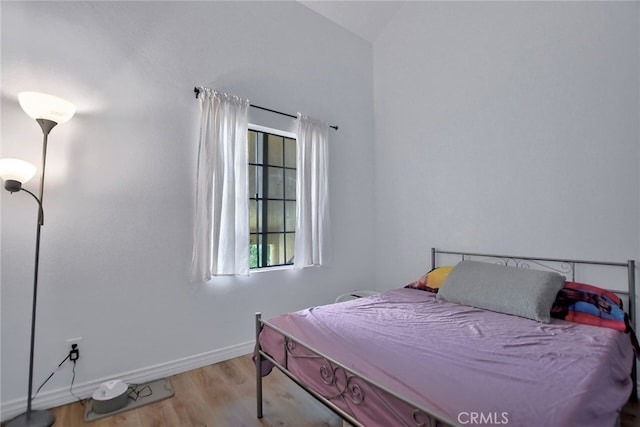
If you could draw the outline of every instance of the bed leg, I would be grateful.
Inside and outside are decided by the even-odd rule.
[[[633,330],[636,331],[636,291],[635,268],[635,260],[628,260],[627,268],[628,274],[628,289],[629,293],[628,308],[628,314],[630,323]],[[637,379],[637,368],[636,357],[633,358],[632,377],[632,390],[631,401],[638,401]]]
[[[256,404],[257,418],[263,418],[262,395],[262,360],[259,350],[260,352],[259,336],[261,328],[261,313],[257,312],[255,315],[255,341],[256,339],[254,359],[256,371]]]
[[[632,392],[630,400],[634,402],[638,402],[637,378],[637,366],[636,357],[634,356],[633,364],[632,369],[632,376],[631,374],[632,382]]]

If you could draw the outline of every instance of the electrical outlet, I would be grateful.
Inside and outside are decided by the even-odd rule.
[[[82,340],[82,337],[74,337],[76,338],[71,338],[66,340],[69,350],[69,356],[68,356],[71,361],[75,363],[79,358],[80,353],[79,350],[79,344]]]
[[[79,351],[78,344],[72,344],[71,347],[71,349],[69,353],[69,358],[71,361],[75,363],[79,358],[80,353]]]
[[[66,340],[67,344],[69,348],[69,356],[70,360],[74,362],[79,359],[79,344],[81,340],[82,342],[82,337],[77,337],[75,338],[71,338]]]

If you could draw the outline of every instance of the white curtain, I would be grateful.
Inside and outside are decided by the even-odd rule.
[[[328,177],[328,124],[313,118],[298,114],[297,125],[297,175],[296,206],[295,253],[294,266],[298,268],[326,263],[328,256],[329,234]]]
[[[249,100],[223,93],[207,88],[200,88],[199,97],[201,108],[201,122],[197,168],[196,197],[196,217],[194,227],[194,239],[191,274],[194,281],[209,281],[213,275],[249,275],[249,224],[248,201],[248,155],[247,140]]]

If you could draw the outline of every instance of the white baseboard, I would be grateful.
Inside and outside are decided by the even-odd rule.
[[[74,385],[73,390],[75,395],[81,398],[87,398],[104,382],[116,378],[121,379],[127,383],[141,383],[177,374],[252,353],[254,349],[254,340],[244,343],[155,365],[102,378]],[[68,387],[58,389],[40,393],[32,405],[34,409],[40,409],[51,408],[70,403],[76,400],[70,393]],[[26,411],[27,398],[26,397],[0,403],[0,421],[4,422]]]

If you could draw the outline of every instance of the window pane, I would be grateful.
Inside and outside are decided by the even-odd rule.
[[[285,231],[295,231],[296,215],[296,202],[285,202],[285,209],[286,207],[285,216]]]
[[[259,243],[262,238],[258,235],[250,235],[250,259],[249,257],[250,268],[256,268],[261,266],[260,247]]]
[[[286,242],[286,248],[285,246],[286,254],[286,264],[293,264],[294,260],[295,250],[295,234],[286,234],[285,240]]]
[[[290,167],[295,168],[296,166],[296,140],[288,138],[284,138],[284,149],[285,157],[284,161],[286,167]]]
[[[263,157],[264,149],[264,144],[265,134],[261,132],[256,132],[257,136],[256,138],[257,142],[256,161],[257,162],[255,163],[264,164],[264,155]]]
[[[269,258],[269,265],[279,265],[285,263],[284,253],[285,249],[284,242],[284,234],[268,234],[267,237],[267,242]]]
[[[268,164],[274,166],[283,166],[283,137],[278,136],[274,135],[268,134]]]
[[[285,193],[284,198],[287,199],[291,199],[296,200],[296,170],[284,169],[285,184],[284,182],[285,189]]]
[[[284,197],[283,180],[283,173],[284,169],[271,167],[268,167],[268,198],[276,198],[281,199]]]
[[[282,201],[274,201],[270,200],[268,203],[267,214],[267,232],[280,232],[284,231],[284,221],[283,217],[284,213],[284,206]]]
[[[257,233],[261,232],[262,216],[262,201],[249,200],[249,211],[250,233]]]
[[[257,198],[257,191],[258,187],[257,178],[257,174],[262,172],[261,171],[261,167],[253,166],[249,165],[249,198]],[[258,167],[260,171],[260,172],[258,172]]]
[[[256,163],[257,161],[257,135],[255,131],[248,131],[248,162],[251,163]]]

